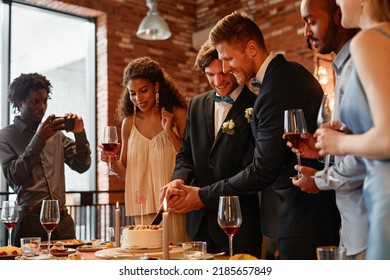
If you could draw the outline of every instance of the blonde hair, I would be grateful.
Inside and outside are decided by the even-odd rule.
[[[376,21],[381,22],[386,21],[390,21],[390,1],[386,0],[365,0],[364,3],[367,7],[367,11],[369,16]]]

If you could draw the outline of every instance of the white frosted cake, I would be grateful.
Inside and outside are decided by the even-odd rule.
[[[122,234],[122,241],[121,248],[126,249],[151,249],[162,248],[162,227],[159,225],[130,225],[132,226],[127,226],[123,229]]]

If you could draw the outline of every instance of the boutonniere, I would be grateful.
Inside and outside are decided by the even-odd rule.
[[[253,118],[253,108],[251,107],[252,108],[247,108],[245,111],[245,117],[249,123]]]
[[[228,135],[232,135],[234,134],[234,130],[235,124],[233,120],[232,119],[228,121],[227,121],[222,124],[222,132],[228,134]]]

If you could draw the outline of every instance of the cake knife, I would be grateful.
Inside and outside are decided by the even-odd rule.
[[[153,219],[151,223],[151,225],[159,225],[161,223],[162,219],[163,209],[160,209],[159,211]]]

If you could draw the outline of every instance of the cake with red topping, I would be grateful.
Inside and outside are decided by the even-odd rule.
[[[121,248],[126,249],[153,249],[162,248],[162,229],[161,225],[131,225],[125,227],[122,232],[122,239]]]

